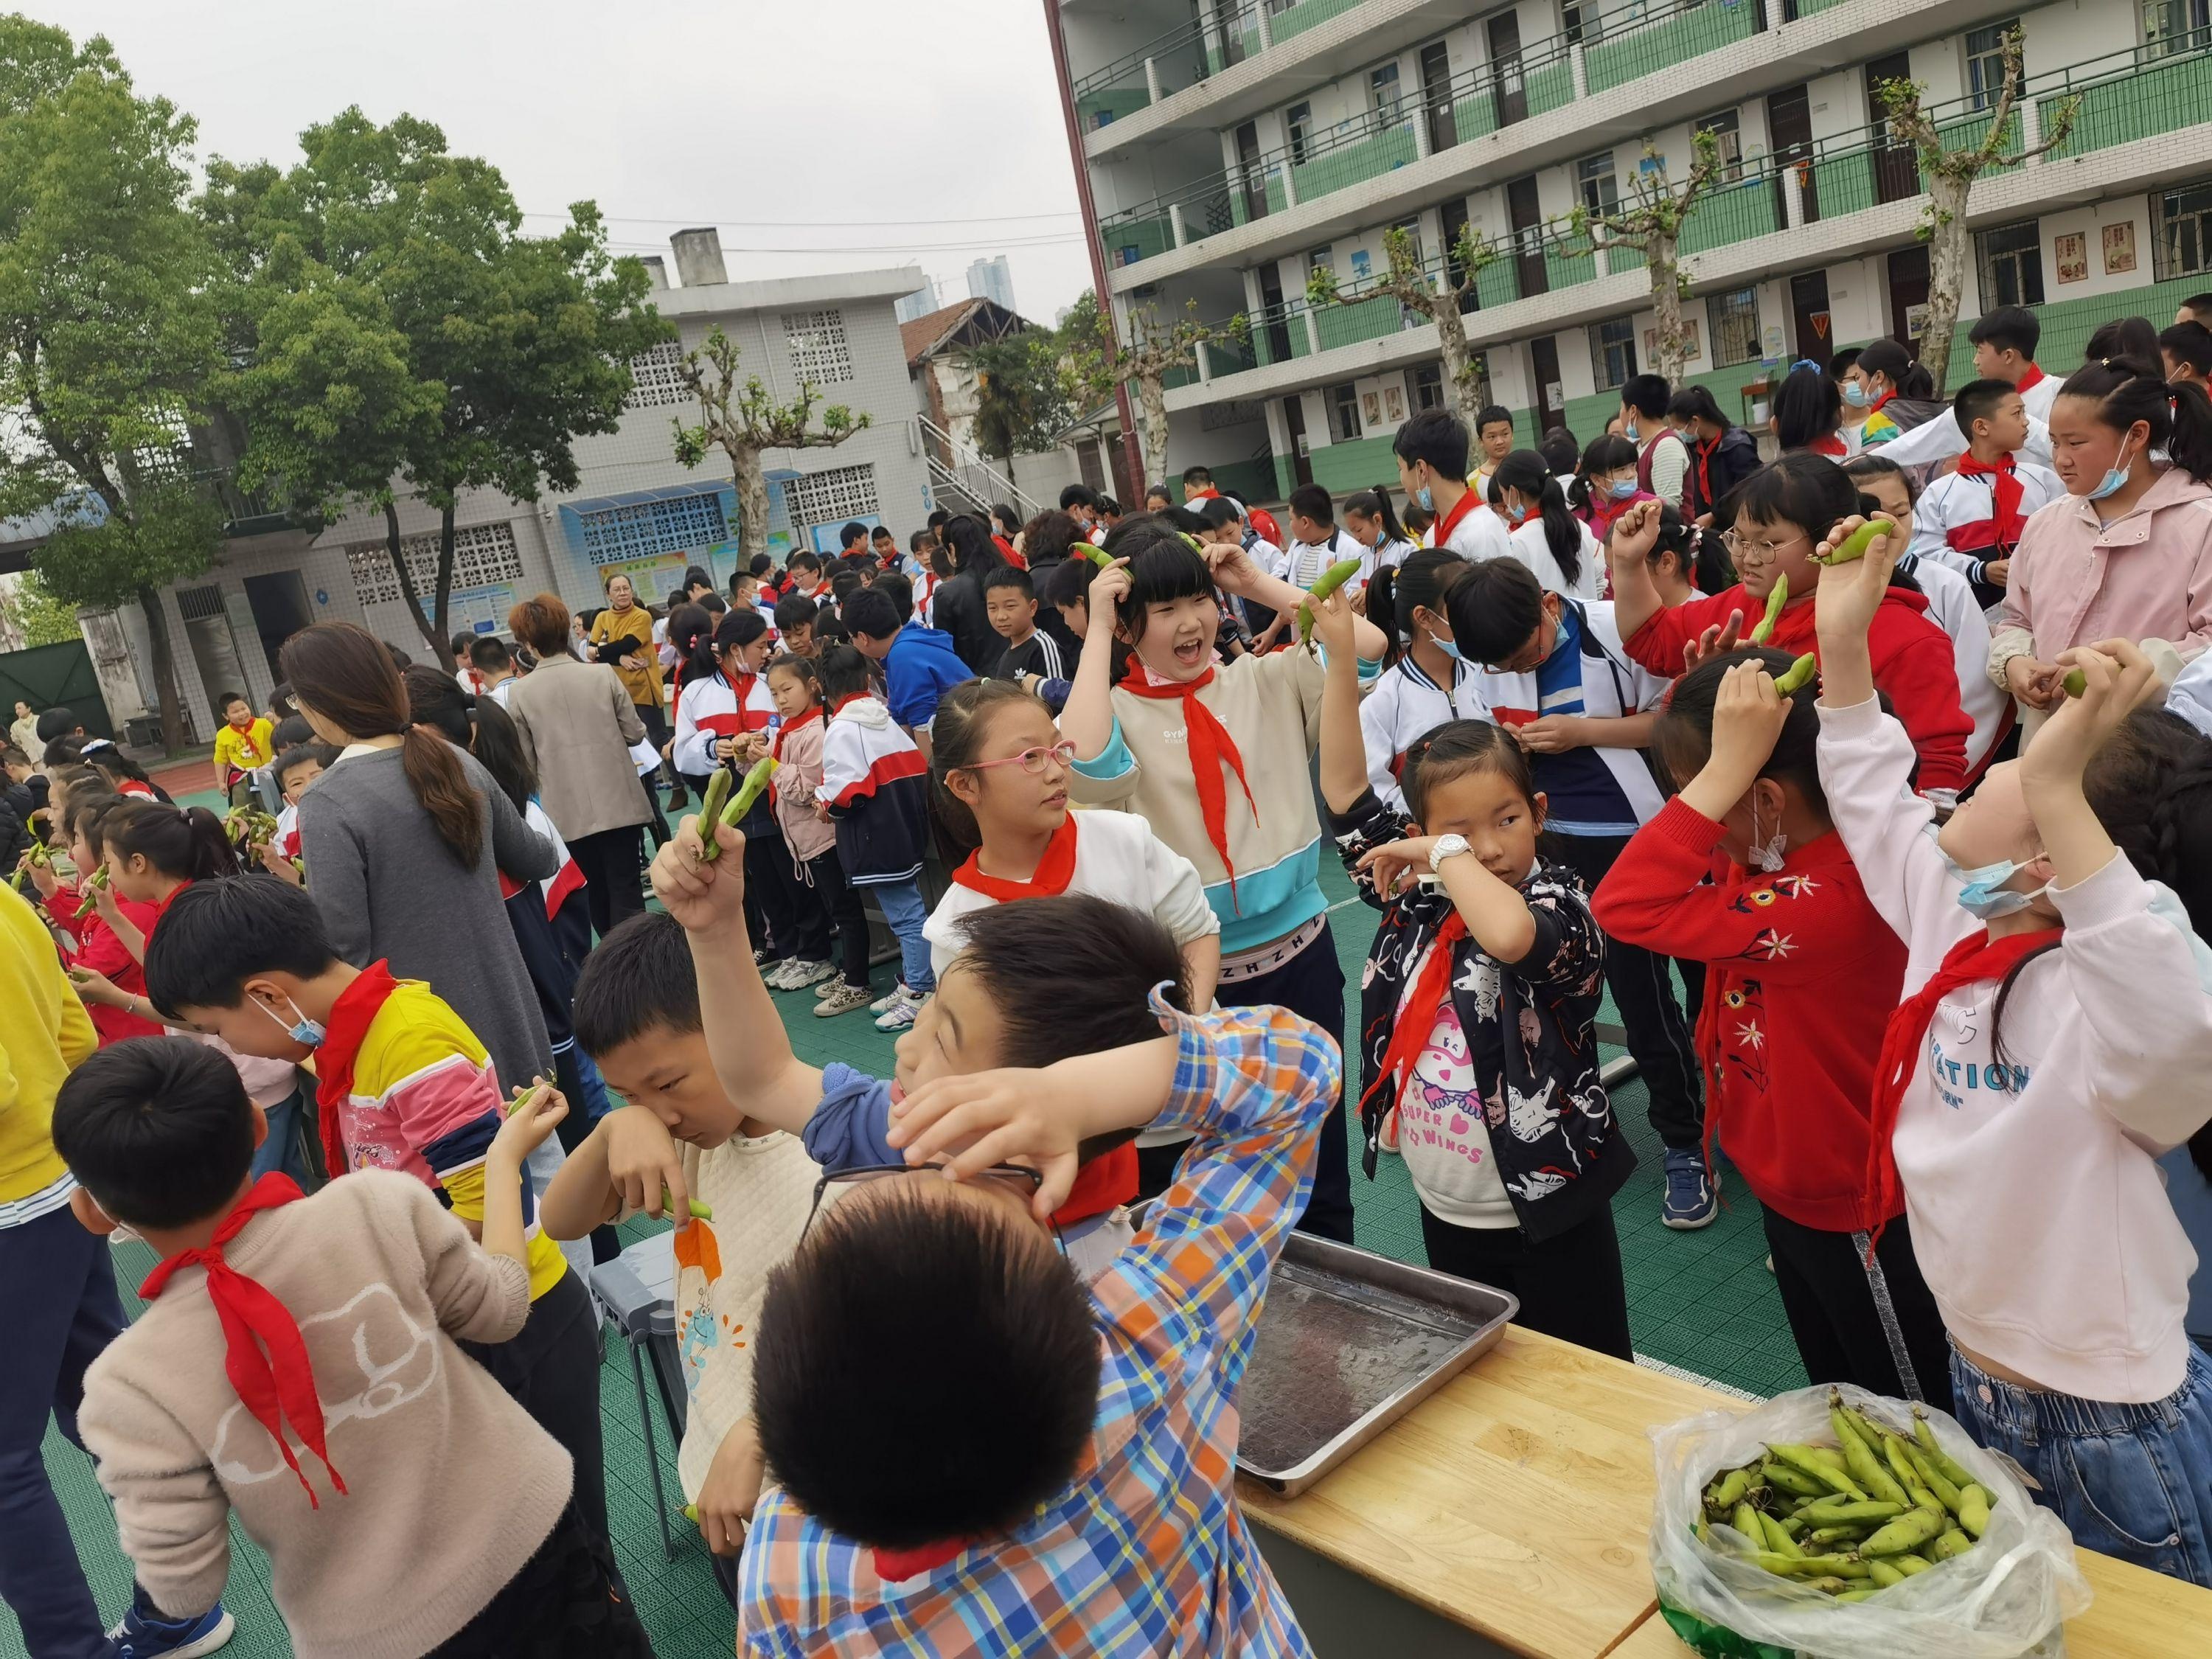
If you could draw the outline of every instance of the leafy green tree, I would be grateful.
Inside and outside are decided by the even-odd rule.
[[[1474,432],[1480,409],[1490,398],[1480,359],[1468,345],[1461,302],[1476,286],[1483,270],[1499,258],[1497,250],[1468,227],[1462,226],[1445,262],[1434,268],[1424,262],[1412,234],[1402,226],[1391,228],[1383,235],[1387,269],[1382,276],[1347,293],[1339,289],[1332,265],[1316,264],[1310,273],[1306,295],[1310,305],[1360,304],[1378,297],[1395,299],[1406,312],[1416,312],[1427,318],[1437,329],[1445,380],[1461,420]]]
[[[1692,339],[1681,305],[1689,290],[1689,278],[1680,265],[1680,239],[1690,215],[1717,179],[1723,164],[1717,136],[1703,129],[1695,133],[1688,175],[1678,183],[1670,179],[1665,158],[1649,139],[1624,197],[1613,210],[1594,212],[1578,204],[1570,220],[1571,234],[1596,250],[1632,252],[1642,257],[1650,278],[1656,323],[1652,371],[1674,384],[1681,380]]]
[[[802,380],[793,398],[780,399],[755,374],[739,374],[740,350],[716,325],[702,343],[683,357],[677,371],[700,405],[699,424],[674,421],[676,456],[689,468],[699,465],[709,449],[720,448],[732,465],[738,500],[740,564],[766,551],[769,507],[763,457],[768,451],[836,447],[872,423],[870,415],[838,404],[820,408],[820,426],[812,424],[821,393],[812,380]]]
[[[82,637],[75,607],[56,599],[34,571],[26,573],[13,584],[0,582],[0,641],[14,640],[24,649],[65,642]]]
[[[65,605],[104,609],[136,601],[146,614],[159,711],[168,746],[180,747],[183,731],[172,642],[159,595],[166,584],[204,573],[216,550],[221,517],[190,481],[185,430],[221,362],[212,258],[200,227],[186,207],[195,124],[164,99],[139,97],[106,40],[93,36],[78,47],[62,32],[13,15],[0,18],[0,407],[11,411],[16,430],[0,451],[0,516],[60,513],[64,523],[34,555],[34,566],[54,599]]]
[[[963,359],[978,380],[978,405],[974,422],[977,445],[983,452],[1010,464],[1015,454],[1035,454],[1052,449],[1075,415],[1063,383],[1057,339],[1051,331],[1035,328],[967,349]]]
[[[245,419],[249,439],[239,479],[249,490],[275,484],[303,512],[327,515],[357,502],[382,509],[393,571],[422,638],[441,653],[447,636],[457,504],[465,490],[492,488],[519,501],[578,484],[574,439],[616,429],[632,384],[630,360],[674,331],[648,303],[649,283],[640,261],[610,257],[602,218],[589,202],[572,205],[567,227],[548,238],[522,235],[520,213],[499,171],[483,159],[450,155],[439,127],[406,114],[380,126],[354,108],[301,134],[302,161],[290,169],[213,162],[199,210],[234,280],[232,346],[243,365],[224,380],[223,395]],[[404,552],[394,487],[402,480],[440,514],[437,562],[427,606]]]
[[[1220,325],[1200,321],[1196,300],[1188,302],[1183,317],[1164,319],[1151,306],[1131,310],[1129,339],[1122,341],[1110,317],[1091,295],[1078,302],[1060,330],[1068,379],[1078,408],[1086,410],[1124,383],[1136,392],[1143,467],[1148,482],[1165,478],[1169,423],[1164,381],[1170,374],[1194,366],[1200,345],[1248,339],[1249,320],[1241,313]]]

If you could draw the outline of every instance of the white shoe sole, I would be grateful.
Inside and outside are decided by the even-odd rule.
[[[216,1652],[229,1643],[236,1628],[234,1616],[226,1607],[220,1623],[206,1635],[191,1642],[167,1650],[161,1659],[200,1659],[204,1656]]]

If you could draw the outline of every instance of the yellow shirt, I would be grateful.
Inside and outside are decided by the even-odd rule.
[[[623,667],[619,662],[612,665],[635,706],[658,706],[662,700],[660,667],[657,649],[652,643],[653,618],[644,605],[634,605],[629,611],[618,612],[609,607],[595,617],[588,638],[595,646],[625,640],[637,641],[635,654],[641,665],[635,670]]]
[[[52,941],[27,902],[10,890],[0,894],[0,1209],[52,1188],[67,1171],[52,1142],[51,1127],[53,1101],[65,1076],[96,1050],[99,1040],[81,1001],[62,970]]]
[[[272,724],[267,718],[257,716],[244,731],[227,722],[219,729],[215,740],[213,757],[219,778],[222,777],[225,765],[240,771],[252,771],[267,764],[272,758]]]

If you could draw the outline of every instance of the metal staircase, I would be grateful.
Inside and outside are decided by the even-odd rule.
[[[920,450],[926,462],[933,490],[942,505],[950,504],[986,516],[993,507],[1002,504],[1013,507],[1024,521],[1042,509],[1040,504],[1030,498],[972,447],[957,440],[925,415],[916,415]]]

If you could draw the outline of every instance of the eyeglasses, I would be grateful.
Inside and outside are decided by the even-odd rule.
[[[1073,740],[1064,740],[1055,744],[1027,749],[1014,756],[994,760],[974,762],[953,769],[980,769],[1018,764],[1030,775],[1042,775],[1049,760],[1064,769],[1073,764],[1077,745]]]
[[[802,1242],[822,1206],[824,1197],[832,1188],[849,1188],[887,1179],[929,1174],[943,1179],[943,1165],[936,1164],[913,1165],[902,1164],[859,1167],[824,1173],[817,1182],[808,1216],[800,1234]],[[999,1164],[989,1167],[969,1180],[973,1182],[993,1182],[1014,1191],[1026,1208],[1044,1183],[1042,1171],[1021,1165]]]
[[[1809,541],[1810,538],[1802,532],[1779,541],[1753,541],[1743,539],[1733,530],[1722,532],[1720,538],[1723,546],[1732,556],[1739,559],[1748,558],[1756,562],[1763,563],[1777,556],[1780,551],[1799,541]]]

